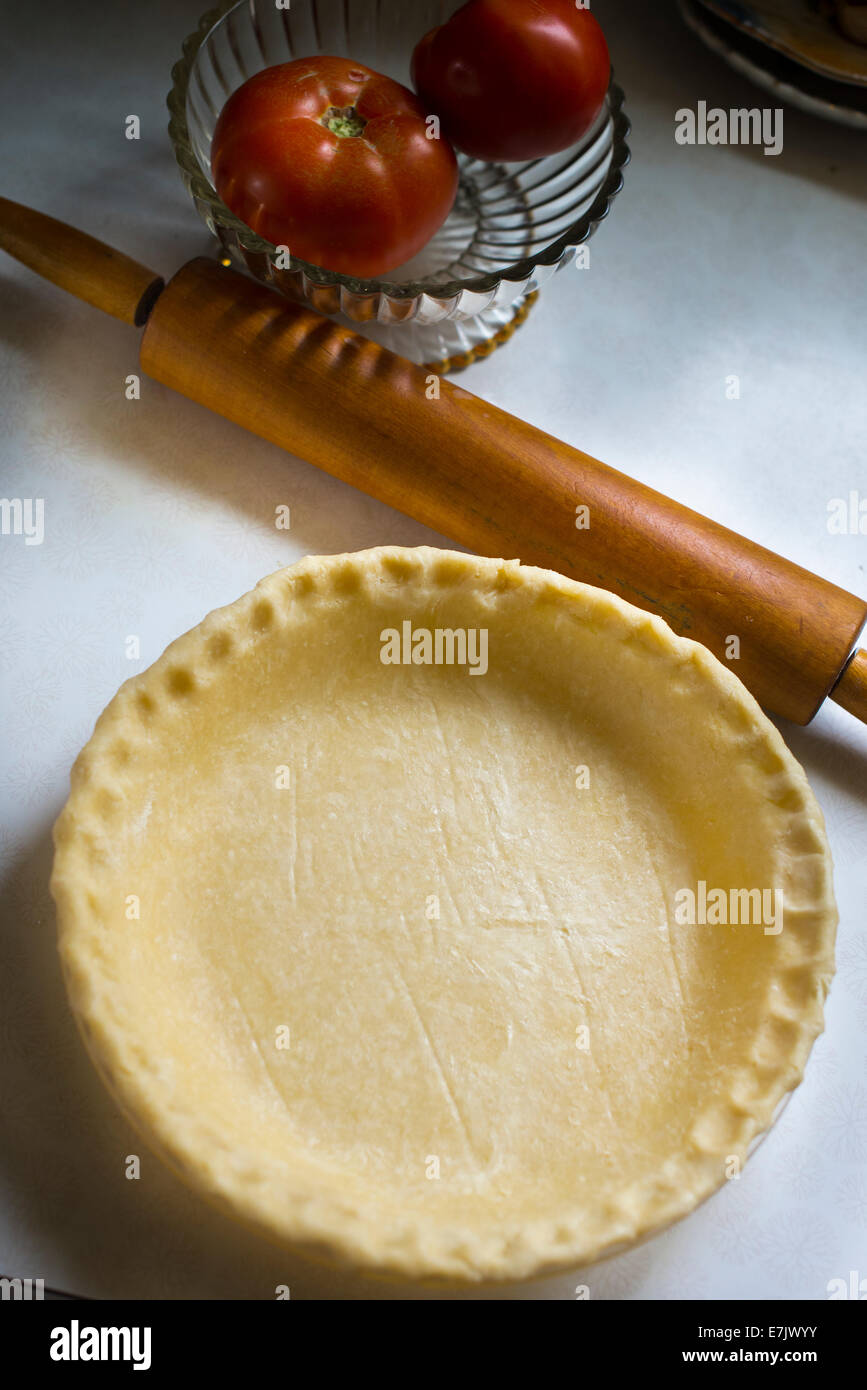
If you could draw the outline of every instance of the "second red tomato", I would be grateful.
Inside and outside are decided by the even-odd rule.
[[[486,161],[524,161],[556,154],[579,141],[600,113],[611,75],[607,43],[596,19],[572,0],[471,0],[444,25],[428,34],[415,49],[412,76],[424,106],[441,117],[444,133],[458,149]]]

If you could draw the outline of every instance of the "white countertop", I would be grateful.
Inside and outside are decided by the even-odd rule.
[[[0,942],[0,1269],[91,1296],[273,1298],[275,1285],[290,1283],[293,1297],[384,1297],[392,1293],[293,1262],[206,1208],[153,1159],[145,1159],[142,1181],[125,1181],[122,1158],[139,1146],[91,1070],[69,1019],[55,954],[53,912],[47,891],[51,824],[65,797],[69,766],[115,688],[211,609],[234,599],[268,572],[305,554],[442,539],[145,379],[140,402],[125,400],[124,377],[137,370],[138,333],[73,300],[0,255],[0,494],[45,499],[45,543],[0,537],[2,729],[0,820],[3,926]],[[828,534],[828,500],[867,490],[867,410],[863,260],[867,137],[787,109],[782,156],[740,147],[681,147],[674,142],[674,110],[688,105],[763,106],[767,100],[684,31],[672,3],[597,1],[634,127],[626,188],[592,243],[591,270],[559,275],[510,345],[463,376],[460,384],[856,592],[867,591],[867,537]],[[830,1279],[867,1276],[867,728],[829,704],[809,730],[779,726],[808,773],[828,819],[841,917],[838,974],[806,1080],[743,1174],[679,1227],[599,1269],[504,1296],[572,1299],[576,1283],[589,1283],[592,1298],[824,1298]],[[183,189],[167,140],[164,101],[171,66],[200,12],[201,0],[84,1],[74,6],[7,6],[0,34],[0,191],[94,233],[167,275],[210,241]],[[292,506],[292,532],[276,532],[271,521],[279,502]],[[124,139],[124,117],[141,116],[142,140]],[[141,661],[126,659],[127,636],[140,637]],[[726,397],[728,376],[740,377],[740,399]]]

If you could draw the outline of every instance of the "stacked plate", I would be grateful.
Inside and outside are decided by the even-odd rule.
[[[867,5],[855,0],[757,0],[753,3],[742,3],[738,0],[677,0],[685,20],[707,46],[720,54],[730,65],[782,100],[851,127],[867,129]]]

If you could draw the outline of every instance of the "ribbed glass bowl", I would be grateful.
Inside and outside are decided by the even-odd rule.
[[[358,280],[293,258],[278,268],[276,248],[235,217],[217,195],[211,179],[211,146],[217,118],[228,97],[249,77],[271,65],[314,54],[346,56],[410,85],[410,57],[421,35],[448,18],[456,3],[448,0],[294,0],[290,9],[278,9],[273,0],[227,0],[204,15],[183,46],[183,58],[173,67],[169,131],[182,176],[200,214],[231,260],[244,264],[255,277],[326,315],[341,315],[397,352],[442,370],[466,364],[506,339],[523,319],[536,293],[558,270],[573,262],[578,247],[593,234],[622,186],[629,126],[623,111],[623,93],[613,82],[597,122],[578,145],[559,156],[517,164],[490,164],[460,156],[460,188],[454,210],[442,228],[417,257],[382,280]]]

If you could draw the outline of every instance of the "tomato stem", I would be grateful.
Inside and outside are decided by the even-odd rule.
[[[360,114],[354,106],[339,108],[332,106],[325,113],[322,118],[322,124],[327,128],[342,138],[362,136],[368,122]]]

